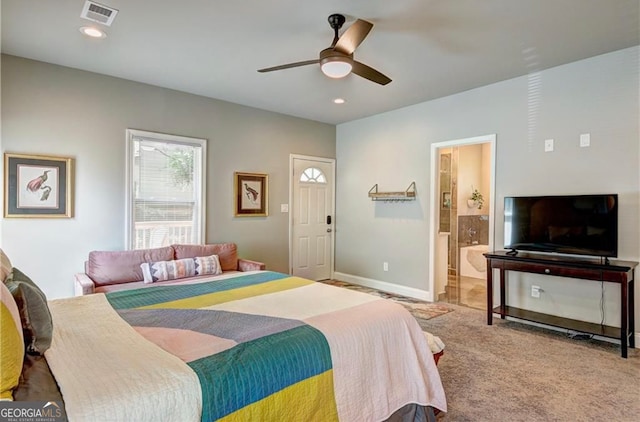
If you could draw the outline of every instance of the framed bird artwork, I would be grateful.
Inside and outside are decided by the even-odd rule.
[[[4,153],[4,217],[31,218],[71,218],[73,214],[73,184],[72,176],[73,158],[66,157]]]
[[[234,206],[235,210],[234,214],[236,217],[259,216],[268,216],[268,175],[260,173],[250,173],[234,172],[234,198],[235,196]]]

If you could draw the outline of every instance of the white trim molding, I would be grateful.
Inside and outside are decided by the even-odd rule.
[[[430,149],[430,164],[431,168],[430,173],[431,177],[430,188],[429,217],[429,278],[428,285],[431,293],[435,291],[435,258],[436,238],[438,235],[438,231],[436,227],[436,213],[438,212],[439,196],[439,190],[436,184],[438,179],[436,171],[438,170],[438,150],[441,148],[486,143],[490,143],[491,167],[490,171],[489,216],[489,228],[488,251],[494,250],[495,244],[494,240],[495,232],[494,226],[495,218],[496,182],[496,145],[497,137],[494,133],[485,135],[461,139],[432,143]],[[431,294],[430,301],[434,301],[438,299]]]
[[[372,288],[383,291],[412,298],[431,302],[430,298],[431,296],[428,291],[396,284],[378,280],[366,278],[349,274],[338,272],[334,272],[333,279],[348,282],[357,285]]]

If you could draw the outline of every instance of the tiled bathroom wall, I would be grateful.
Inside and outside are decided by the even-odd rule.
[[[466,215],[458,217],[458,247],[460,247],[477,244],[489,244],[489,222],[488,215]]]

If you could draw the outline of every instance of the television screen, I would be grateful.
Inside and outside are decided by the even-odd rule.
[[[605,257],[617,257],[618,207],[618,194],[607,194],[605,195],[578,195],[522,197],[506,197],[504,204],[504,245],[505,249],[553,252],[581,255],[589,255]]]

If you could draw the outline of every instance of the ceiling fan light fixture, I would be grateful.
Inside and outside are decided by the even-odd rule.
[[[347,58],[339,57],[328,57],[323,60],[321,64],[321,69],[324,74],[329,77],[337,79],[342,78],[348,75],[352,70],[352,65],[351,61]]]
[[[340,14],[331,14],[327,20],[334,31],[334,37],[331,46],[320,51],[318,59],[295,62],[257,70],[261,73],[276,71],[310,65],[319,65],[323,73],[328,77],[337,79],[345,77],[351,73],[380,85],[386,85],[392,80],[378,71],[360,62],[353,59],[354,52],[367,36],[374,25],[364,20],[358,19],[340,36],[338,31],[346,21],[345,16]]]

